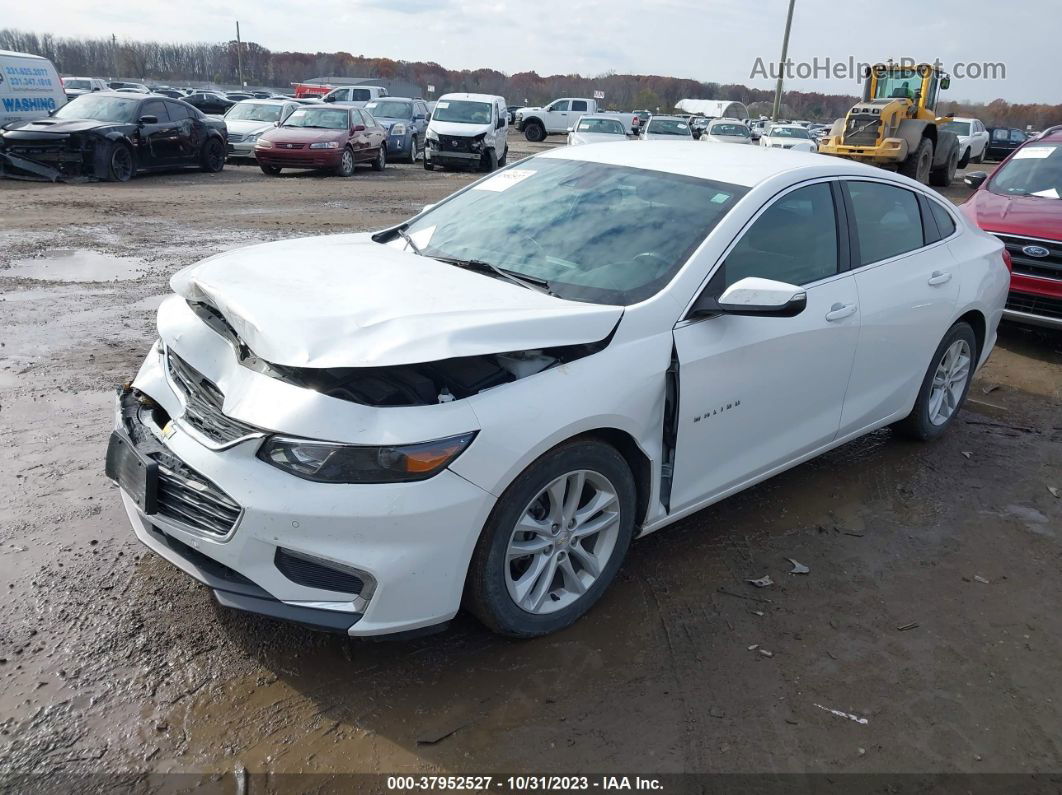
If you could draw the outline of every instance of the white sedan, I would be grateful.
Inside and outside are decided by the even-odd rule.
[[[178,272],[158,314],[159,339],[119,401],[106,461],[137,535],[151,550],[211,588],[222,605],[359,636],[427,630],[444,625],[464,604],[492,630],[521,638],[557,631],[586,613],[614,579],[631,541],[884,425],[915,439],[933,440],[954,423],[974,375],[993,349],[1010,279],[1000,241],[974,227],[938,194],[907,178],[843,160],[761,148],[660,144],[608,143],[555,149],[483,178],[400,225],[379,232],[293,239],[224,252]]]
[[[642,131],[640,136],[642,140],[693,141],[692,130],[686,118],[670,116],[651,116]]]
[[[627,140],[627,130],[622,122],[613,116],[593,115],[586,115],[579,118],[578,122],[568,130],[567,145],[580,145],[584,144],[623,141]]]
[[[749,127],[741,121],[733,119],[716,119],[710,123],[699,139],[701,142],[720,143],[752,144],[752,136]]]
[[[970,162],[977,163],[984,163],[989,141],[989,134],[986,127],[979,119],[969,118],[950,117],[947,121],[941,124],[939,128],[953,133],[959,137],[960,159],[958,163],[958,168],[965,168]]]
[[[818,152],[817,144],[807,129],[801,125],[795,124],[773,124],[764,131],[758,141],[761,146],[808,152]]]

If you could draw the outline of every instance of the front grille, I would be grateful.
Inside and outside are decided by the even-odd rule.
[[[873,146],[877,144],[880,124],[880,116],[873,114],[865,113],[852,115],[848,120],[845,126],[843,136],[843,144],[847,146]]]
[[[1045,241],[1004,234],[995,234],[1003,242],[1012,259],[1013,272],[1018,274],[1056,280],[1062,280],[1062,242],[1056,241]],[[1049,253],[1046,257],[1034,257],[1024,253],[1023,248],[1035,247],[1047,249]]]
[[[230,143],[238,143],[243,141],[245,136],[241,134],[229,132],[227,135],[227,141]]]
[[[1039,296],[1023,293],[1010,292],[1005,305],[1006,309],[1012,310],[1047,318],[1062,320],[1062,299],[1049,297]]]
[[[278,570],[291,581],[308,587],[354,595],[359,595],[365,586],[363,580],[351,572],[336,568],[308,557],[278,547],[275,554],[274,563]]]
[[[158,472],[157,508],[159,514],[183,525],[216,536],[226,536],[232,531],[241,512],[240,506],[214,484],[181,462],[171,461],[168,466],[160,461]]]
[[[286,150],[292,150],[303,149],[306,145],[303,143],[275,143],[274,148]]]
[[[469,153],[473,151],[472,146],[473,138],[444,135],[439,135],[438,149],[444,152],[460,152]]]
[[[150,524],[150,532],[158,540],[201,570],[214,577],[235,584],[257,587],[252,581],[232,569],[189,546]]]
[[[229,417],[223,413],[223,395],[216,385],[171,351],[166,356],[168,372],[174,385],[184,398],[185,409],[181,420],[208,439],[218,444],[229,444],[247,436],[260,433],[260,429]]]

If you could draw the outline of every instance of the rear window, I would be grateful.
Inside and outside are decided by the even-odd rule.
[[[882,183],[855,181],[849,181],[847,185],[851,201],[860,250],[860,264],[865,265],[881,261],[921,248],[924,244],[922,221],[916,195],[911,191]]]

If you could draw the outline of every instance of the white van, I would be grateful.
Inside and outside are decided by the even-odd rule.
[[[426,134],[427,145],[424,157],[424,168],[430,171],[437,165],[461,165],[490,172],[506,163],[507,153],[508,114],[504,96],[464,93],[445,94],[436,102]]]
[[[0,127],[12,122],[42,118],[65,104],[67,100],[62,82],[53,64],[45,58],[36,55],[0,50]]]

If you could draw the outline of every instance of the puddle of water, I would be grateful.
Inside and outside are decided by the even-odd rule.
[[[46,252],[45,256],[17,261],[9,268],[0,272],[0,276],[26,278],[44,281],[90,282],[103,282],[136,279],[144,274],[143,262],[139,259],[92,251],[75,249],[57,249]]]

